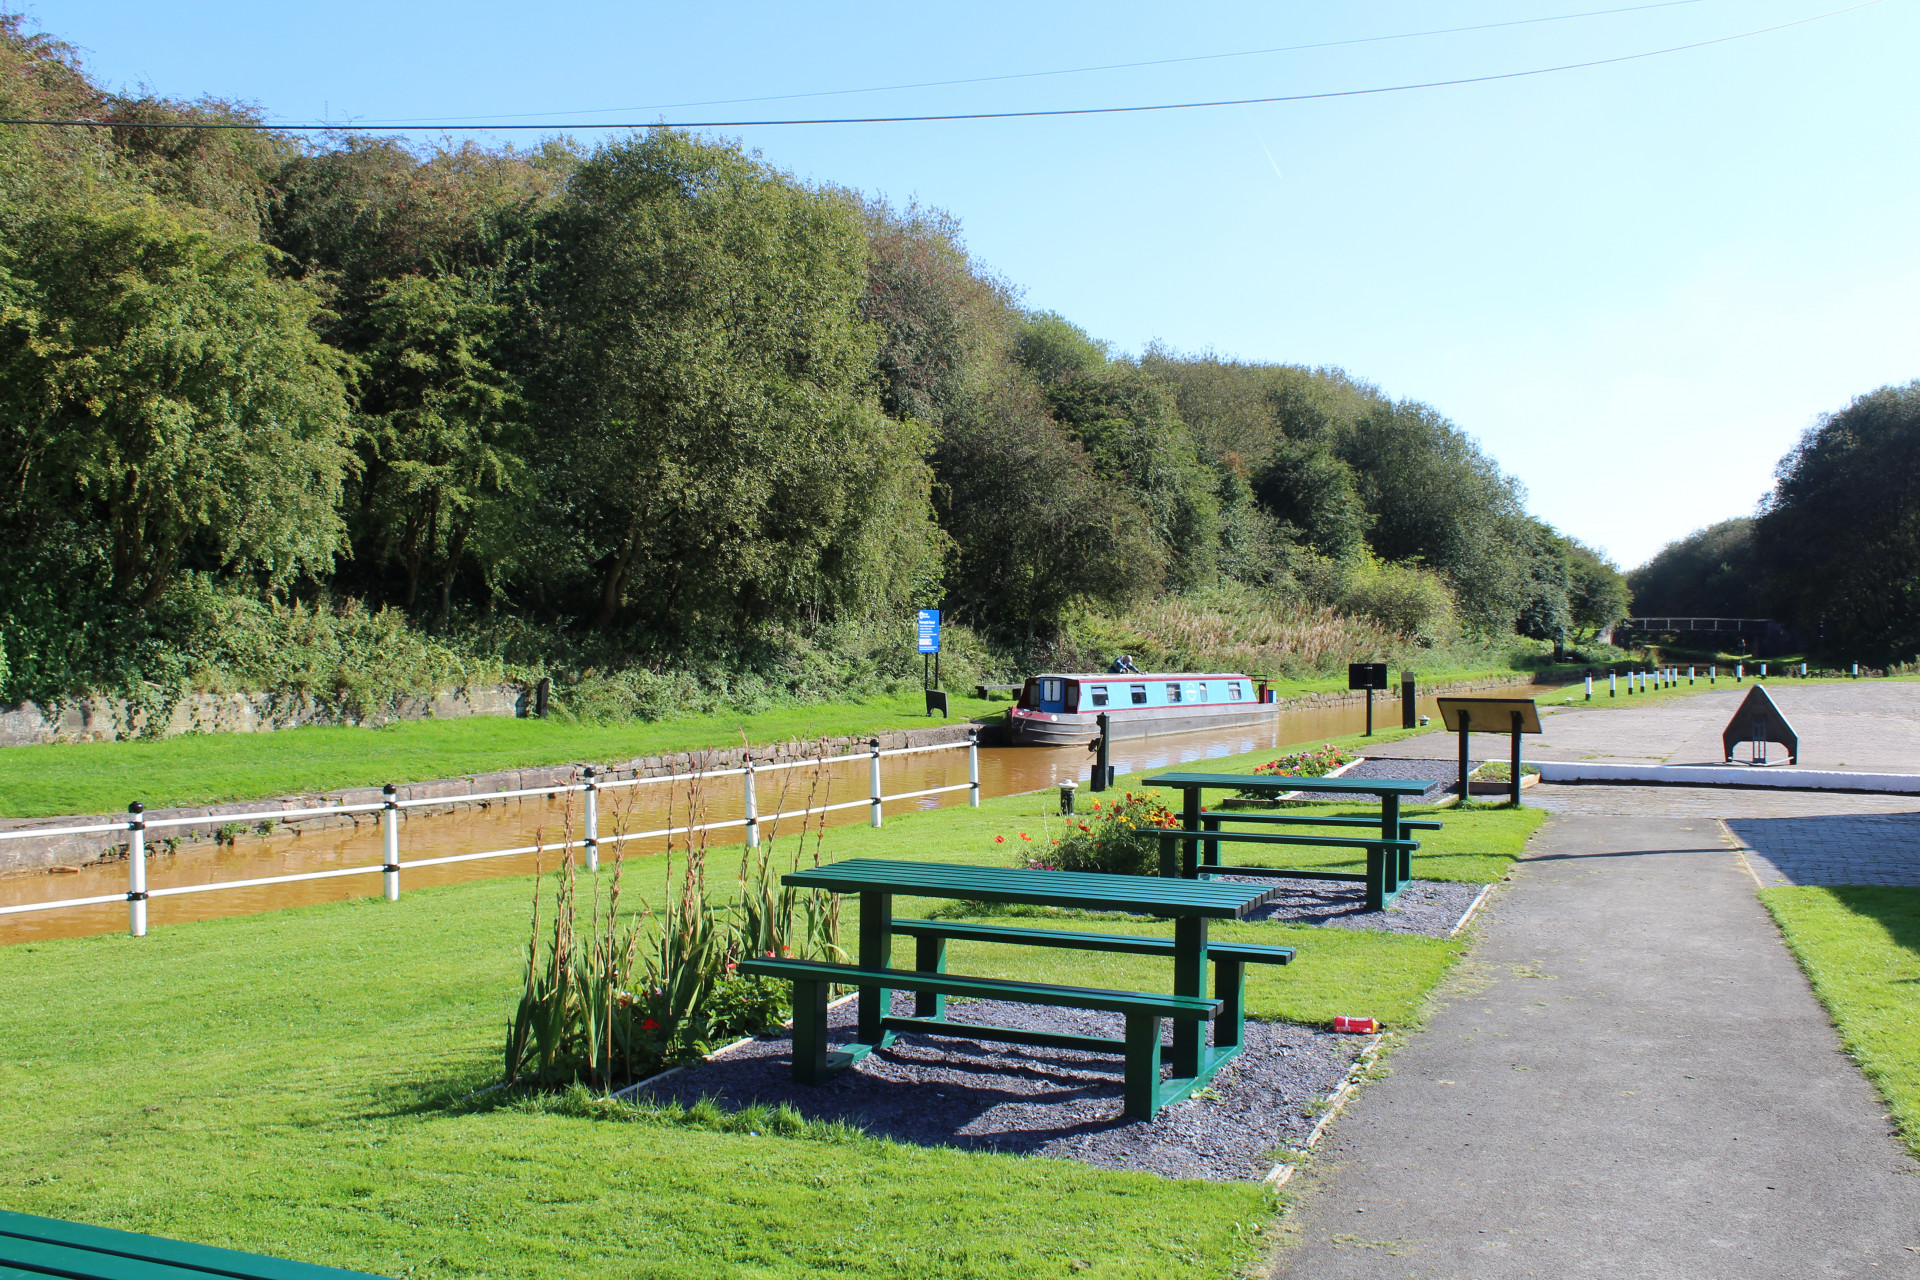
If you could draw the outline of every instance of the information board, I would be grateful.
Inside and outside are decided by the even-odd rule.
[[[1357,663],[1349,665],[1349,690],[1385,690],[1388,686],[1388,668],[1386,663]]]
[[[918,651],[924,654],[935,654],[940,652],[940,609],[922,609],[916,610]]]

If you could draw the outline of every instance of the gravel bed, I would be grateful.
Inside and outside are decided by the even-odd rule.
[[[1484,887],[1478,884],[1435,881],[1413,881],[1405,887],[1386,911],[1366,911],[1363,884],[1234,876],[1229,874],[1217,879],[1270,885],[1276,891],[1244,918],[1250,921],[1272,921],[1445,937],[1456,927]]]
[[[1436,760],[1367,757],[1346,769],[1340,776],[1348,778],[1408,779],[1429,781],[1430,785],[1420,796],[1406,798],[1410,803],[1432,803],[1457,793],[1458,765],[1457,758]],[[1470,767],[1475,767],[1484,761],[1479,757],[1470,757]]]
[[[1123,1116],[1120,1056],[1030,1047],[950,1036],[900,1034],[888,1049],[869,1054],[825,1085],[811,1088],[791,1080],[791,1042],[787,1033],[760,1037],[698,1067],[661,1078],[634,1096],[691,1103],[708,1096],[730,1110],[757,1103],[790,1105],[810,1118],[849,1120],[874,1135],[914,1144],[1069,1158],[1094,1166],[1219,1181],[1258,1180],[1270,1172],[1274,1150],[1303,1141],[1314,1123],[1308,1107],[1337,1088],[1366,1039],[1289,1024],[1247,1021],[1245,1049],[1200,1096],[1164,1108],[1152,1123]],[[996,1001],[949,1001],[949,1016],[974,1023],[1118,1038],[1124,1021],[1115,1014]],[[856,1009],[850,1002],[829,1010],[830,1038],[850,1041]],[[910,1015],[912,994],[896,992],[894,1009]]]

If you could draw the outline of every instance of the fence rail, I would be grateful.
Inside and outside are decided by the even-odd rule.
[[[129,909],[129,933],[137,938],[147,934],[147,903],[154,898],[381,873],[385,898],[398,900],[403,870],[556,851],[584,850],[586,869],[598,870],[601,846],[598,798],[603,792],[728,777],[742,777],[745,817],[638,832],[617,831],[609,838],[616,848],[628,842],[744,827],[747,845],[758,847],[761,827],[785,819],[869,806],[871,827],[882,826],[884,803],[966,791],[972,808],[981,800],[977,732],[965,741],[882,751],[876,738],[865,753],[744,764],[742,768],[603,780],[594,765],[583,768],[583,781],[483,793],[398,799],[396,785],[387,784],[385,801],[265,811],[239,810],[182,817],[148,818],[140,801],[130,805],[128,819],[108,823],[0,831],[0,841],[124,831],[128,834],[128,888],[127,892],[0,907],[0,917],[33,912],[78,908],[125,901]],[[151,889],[146,887],[146,835],[151,830],[243,820],[250,823],[378,812],[381,816],[383,861],[362,866]],[[584,795],[582,838],[412,860],[399,858],[399,817],[407,809],[576,793]],[[860,799],[763,815],[758,812],[755,776],[804,766],[817,768],[863,760],[870,761],[870,794]],[[881,759],[963,749],[968,755],[968,782],[887,795],[881,785]]]

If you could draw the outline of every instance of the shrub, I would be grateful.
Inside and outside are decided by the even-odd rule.
[[[1024,863],[1030,868],[1136,875],[1158,875],[1161,842],[1155,832],[1178,827],[1178,819],[1161,801],[1160,793],[1127,791],[1121,800],[1103,806],[1101,801],[1093,801],[1094,813],[1072,820],[1065,835],[1027,854]]]

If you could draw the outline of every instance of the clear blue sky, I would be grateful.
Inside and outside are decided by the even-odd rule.
[[[1497,83],[1291,104],[1062,119],[726,130],[795,175],[943,207],[962,218],[974,254],[1023,290],[1026,306],[1056,310],[1127,352],[1153,341],[1251,359],[1333,365],[1450,415],[1527,486],[1534,512],[1631,566],[1690,529],[1753,509],[1779,456],[1815,417],[1878,385],[1920,378],[1919,0],[1883,0],[1804,26],[1663,57]],[[38,24],[80,46],[94,72],[114,86],[257,101],[278,120],[360,122],[507,115],[539,120],[723,119],[1049,108],[1287,94],[1484,75],[1627,54],[1742,32],[1839,8],[1843,0],[1708,0],[1574,20],[1126,70],[695,109],[668,105],[1207,55],[1619,8],[1633,0],[1221,4],[701,5],[336,0],[318,5],[42,0],[25,8]]]

